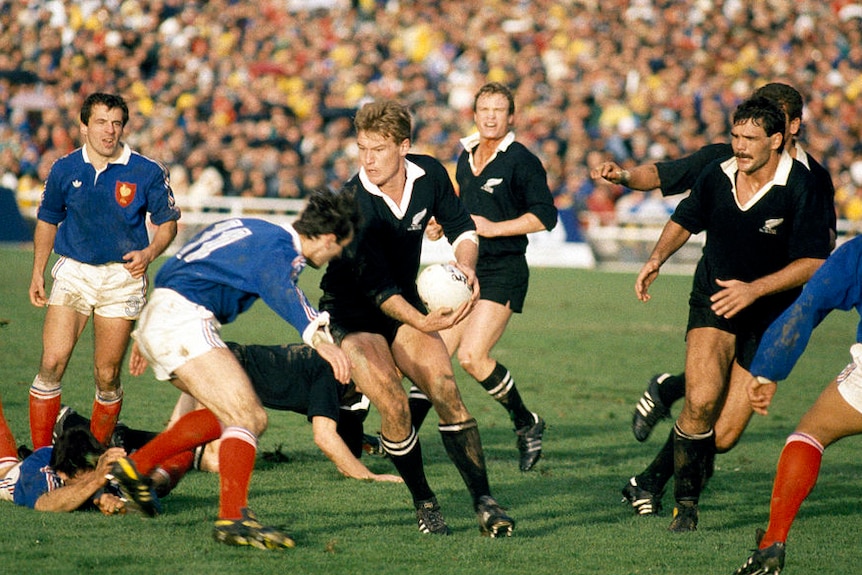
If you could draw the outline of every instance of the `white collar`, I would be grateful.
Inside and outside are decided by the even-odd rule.
[[[128,164],[131,154],[131,148],[125,143],[123,143],[123,150],[121,154],[115,159],[108,162],[108,164],[122,164],[124,165]],[[89,158],[87,145],[85,143],[82,147],[82,152],[83,158],[86,163],[92,164],[92,162]]]
[[[720,164],[722,170],[731,182],[732,193],[739,208],[746,211],[755,204],[775,185],[786,185],[788,180],[793,161],[787,150],[783,150],[780,157],[776,171],[772,179],[768,182],[744,205],[739,203],[736,186],[736,176],[738,169],[737,158],[734,156],[725,161]]]
[[[400,204],[396,204],[394,200],[389,196],[381,191],[378,186],[374,184],[369,180],[364,168],[360,168],[359,175],[360,181],[365,189],[371,194],[382,198],[392,212],[397,218],[402,219],[409,206],[415,181],[426,174],[425,170],[416,164],[405,158],[405,163],[406,179]]]

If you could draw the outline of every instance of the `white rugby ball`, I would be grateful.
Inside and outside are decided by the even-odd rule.
[[[419,296],[430,313],[442,308],[458,309],[462,304],[470,299],[472,295],[472,291],[469,285],[467,276],[455,266],[450,264],[432,264],[420,272],[416,282]]]

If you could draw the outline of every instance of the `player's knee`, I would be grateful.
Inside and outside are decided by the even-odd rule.
[[[256,407],[247,411],[246,416],[248,421],[245,425],[246,428],[257,436],[261,436],[268,426],[268,415],[261,405]]]
[[[726,453],[735,447],[739,441],[741,433],[733,432],[720,432],[716,429],[716,436],[715,440],[716,450],[717,453]]]
[[[51,353],[46,350],[42,356],[40,366],[40,373],[43,379],[47,381],[59,381],[62,377],[69,359],[69,356],[55,354]]]
[[[94,378],[97,386],[100,392],[116,391],[120,386],[120,366],[112,364],[104,364],[94,366]]]

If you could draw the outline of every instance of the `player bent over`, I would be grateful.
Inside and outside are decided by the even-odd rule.
[[[291,411],[306,415],[312,424],[314,442],[345,477],[369,481],[392,482],[401,483],[402,479],[398,475],[373,473],[358,459],[362,452],[363,423],[368,409],[368,400],[356,392],[354,384],[343,385],[336,380],[329,364],[311,347],[303,344],[273,345],[243,345],[232,342],[226,343],[249,376],[255,392],[265,408],[282,411]],[[205,463],[200,468],[218,473],[218,459],[210,457],[210,453],[218,453],[218,440],[198,451]],[[183,393],[178,401],[172,421],[197,407],[197,402]]]
[[[338,257],[353,237],[358,218],[354,196],[348,192],[335,193],[324,189],[313,192],[304,211],[292,226],[280,226],[257,219],[232,219],[216,223],[200,232],[161,268],[155,279],[155,289],[135,331],[130,369],[134,375],[142,372],[148,361],[159,380],[167,380],[208,408],[190,412],[132,456],[116,462],[111,473],[142,508],[154,515],[152,490],[146,476],[155,465],[166,458],[219,438],[220,506],[213,533],[215,540],[230,545],[248,545],[263,549],[294,547],[294,541],[280,530],[262,525],[247,507],[248,490],[256,455],[258,437],[267,428],[267,415],[245,371],[219,335],[221,325],[232,321],[259,298],[298,330],[305,342],[315,348],[332,367],[337,381],[348,383],[351,363],[338,346],[331,343],[327,328],[328,314],[316,312],[296,283],[299,275],[307,264],[317,268]]]

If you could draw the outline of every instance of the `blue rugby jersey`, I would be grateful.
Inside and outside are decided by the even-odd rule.
[[[149,244],[145,215],[150,212],[152,221],[156,226],[180,218],[180,210],[175,204],[167,170],[164,166],[131,150],[126,143],[120,157],[107,165],[101,172],[97,172],[87,156],[84,146],[56,161],[52,167],[46,182],[37,216],[39,220],[59,226],[54,245],[55,253],[85,263],[95,265],[122,261],[125,253],[146,248]]]
[[[54,447],[44,447],[38,449],[24,460],[21,465],[19,478],[14,487],[13,500],[15,504],[31,508],[35,507],[36,502],[43,494],[64,486],[64,482],[49,465]]]
[[[764,377],[772,381],[780,381],[787,378],[806,347],[813,331],[831,311],[837,309],[846,311],[855,308],[860,315],[860,322],[857,327],[856,342],[862,343],[862,259],[862,237],[857,237],[841,245],[831,254],[805,285],[798,299],[777,318],[764,334],[750,369],[752,375]]]
[[[306,265],[298,235],[291,227],[282,227],[266,221],[252,218],[235,218],[216,223],[204,229],[189,241],[178,253],[164,264],[155,277],[154,287],[174,290],[189,300],[210,310],[222,325],[231,322],[260,298],[282,318],[291,324],[305,337],[307,328],[319,322],[318,314],[296,283],[299,275]]]

